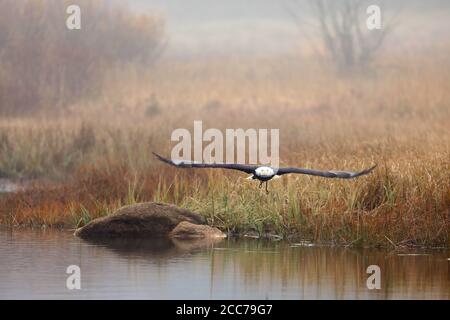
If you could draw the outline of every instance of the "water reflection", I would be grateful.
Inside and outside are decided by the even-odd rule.
[[[0,197],[2,193],[9,193],[19,191],[17,190],[23,189],[24,185],[23,187],[23,182],[22,185],[20,183],[14,182],[8,179],[2,178],[0,178]]]
[[[208,239],[200,239],[182,240],[161,238],[153,239],[143,238],[139,239],[93,239],[85,240],[86,243],[107,248],[123,257],[131,258],[136,257],[144,258],[147,257],[152,259],[156,258],[161,259],[168,258],[180,255],[197,251],[210,249],[223,240],[222,238]]]
[[[391,252],[380,250],[362,250],[322,247],[312,247],[283,242],[274,242],[251,239],[247,240],[227,239],[216,243],[197,241],[192,242],[142,239],[87,242],[73,237],[69,231],[4,231],[0,232],[0,298],[12,299],[19,298],[58,298],[63,299],[80,298],[85,299],[98,298],[201,299],[219,298],[228,299],[250,298],[291,299],[395,299],[403,298],[449,299],[449,250]],[[82,273],[82,289],[72,291],[65,288],[66,277],[65,270],[69,264],[79,265]],[[367,290],[367,267],[373,264],[381,267],[381,290]]]
[[[435,252],[428,254],[407,255],[396,252],[368,249],[363,250],[323,247],[292,247],[285,243],[248,242],[239,244],[240,250],[234,250],[235,244],[229,243],[230,250],[222,250],[214,255],[214,259],[216,267],[214,274],[224,273],[232,263],[235,267],[235,272],[239,274],[244,286],[254,286],[262,290],[275,286],[280,286],[281,290],[296,298],[319,299],[323,298],[340,299],[352,298],[361,299],[375,298],[380,299],[415,298],[449,298],[449,269],[445,252]],[[367,290],[366,283],[368,275],[365,270],[371,265],[378,265],[382,271],[381,282],[381,290]]]

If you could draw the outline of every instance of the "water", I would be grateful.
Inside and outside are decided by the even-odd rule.
[[[360,250],[341,248],[320,247],[279,241],[273,242],[253,239],[241,240],[226,239],[218,243],[190,242],[171,243],[167,241],[143,240],[94,243],[75,238],[69,231],[0,230],[0,299],[218,299],[446,299],[450,299],[449,270],[450,250],[434,250],[391,252],[382,250]],[[70,265],[78,265],[81,269],[81,290],[67,290],[66,285],[66,268]],[[381,270],[381,289],[369,290],[366,285],[367,276],[366,270],[369,265],[378,265]]]
[[[21,184],[8,179],[2,178],[0,178],[0,196],[2,192],[3,193],[9,193],[18,191],[21,189],[23,189],[23,186]]]

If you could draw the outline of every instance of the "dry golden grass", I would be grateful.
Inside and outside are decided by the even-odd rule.
[[[204,214],[211,224],[231,232],[268,232],[320,241],[358,245],[406,245],[449,246],[450,172],[450,92],[447,87],[450,82],[449,55],[430,57],[392,57],[384,59],[383,64],[397,67],[381,67],[370,75],[362,75],[341,79],[325,72],[309,60],[299,61],[292,58],[248,61],[236,60],[212,60],[162,63],[151,72],[149,79],[130,78],[127,86],[112,88],[111,93],[94,102],[73,107],[76,112],[64,117],[45,119],[8,118],[0,121],[0,176],[40,179],[33,187],[25,191],[0,197],[0,223],[14,225],[47,225],[73,227],[96,217],[107,214],[123,204],[151,200],[173,202]],[[281,165],[293,165],[323,169],[362,169],[374,163],[379,165],[374,174],[349,181],[329,180],[305,176],[287,176],[270,184],[271,193],[267,195],[238,173],[204,170],[175,170],[157,162],[150,151],[169,154],[171,148],[170,133],[178,127],[192,128],[194,120],[202,120],[205,128],[279,128]]]

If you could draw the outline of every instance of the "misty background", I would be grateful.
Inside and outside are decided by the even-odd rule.
[[[186,85],[201,77],[208,84],[213,77],[222,77],[227,74],[252,81],[252,74],[259,74],[259,79],[276,80],[281,76],[293,78],[290,74],[302,72],[317,63],[322,65],[322,72],[337,71],[341,74],[371,75],[380,66],[389,68],[410,67],[418,62],[405,62],[408,57],[422,55],[422,60],[430,60],[432,55],[445,55],[450,41],[450,2],[441,0],[427,1],[283,0],[211,1],[201,0],[181,1],[146,0],[114,1],[3,0],[0,4],[0,115],[24,114],[50,110],[53,114],[69,110],[68,106],[90,102],[100,97],[102,101],[93,103],[98,105],[127,104],[134,98],[133,104],[153,104],[155,95],[161,95],[164,79],[173,83],[184,79]],[[373,4],[380,5],[383,25],[381,30],[368,31],[365,25],[367,17],[366,8]],[[67,30],[65,23],[67,18],[66,7],[75,3],[81,7],[81,30]],[[331,34],[324,33],[322,22],[326,24]],[[177,95],[182,99],[184,90],[180,90]],[[310,75],[317,74],[317,70],[311,70]],[[115,96],[123,101],[114,101]],[[233,60],[233,67],[227,65]],[[257,59],[270,59],[264,62]]]
[[[353,243],[365,237],[372,244],[391,242],[441,246],[448,243],[448,220],[450,173],[450,90],[450,5],[449,1],[285,0],[220,1],[180,0],[175,1],[69,0],[0,0],[0,178],[36,182],[36,186],[0,199],[0,223],[39,225],[77,226],[79,222],[106,215],[125,204],[149,201],[173,203],[208,216],[216,212],[217,226],[225,230],[264,230],[266,223],[288,234],[293,230],[314,239],[327,239]],[[270,197],[262,197],[257,185],[242,183],[238,174],[203,170],[176,170],[159,162],[151,152],[169,156],[174,145],[170,135],[177,127],[192,130],[194,120],[202,120],[204,128],[275,128],[280,130],[280,165],[320,169],[360,170],[378,164],[375,174],[353,182],[325,181],[304,176],[286,177],[273,184],[274,191]],[[366,8],[374,3],[381,7],[382,30],[368,30]],[[68,30],[66,7],[74,4],[81,7],[81,30]]]
[[[168,44],[166,56],[191,57],[209,55],[265,55],[291,53],[298,51],[307,41],[299,28],[305,29],[312,33],[311,26],[311,0],[235,0],[223,1],[193,0],[189,1],[177,0],[166,1],[162,0],[135,0],[126,2],[136,11],[157,13],[163,16],[166,22],[166,29],[168,36]],[[395,13],[399,14],[395,32],[386,43],[386,50],[415,50],[426,49],[436,44],[450,43],[450,2],[445,0],[422,1],[418,0],[395,0],[393,1],[363,1],[366,6],[377,3],[381,8],[382,14],[389,18]],[[300,26],[293,16],[292,11],[306,21]]]

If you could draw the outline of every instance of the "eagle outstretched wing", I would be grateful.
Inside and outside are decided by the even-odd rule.
[[[358,172],[344,171],[336,171],[332,170],[328,171],[290,167],[274,169],[275,175],[281,175],[293,173],[302,174],[325,177],[328,178],[336,178],[349,179],[358,177],[369,173],[378,165],[375,165],[367,169]],[[154,155],[161,161],[170,165],[181,168],[217,168],[237,170],[250,174],[255,174],[255,170],[259,167],[254,165],[233,164],[219,163],[203,163],[185,160],[175,161],[165,158],[153,152]]]
[[[324,171],[311,169],[299,168],[291,167],[283,168],[279,168],[276,175],[280,175],[292,173],[311,175],[315,176],[319,176],[329,178],[336,178],[349,179],[358,177],[370,173],[374,169],[375,169],[377,165],[375,165],[369,168],[358,172],[344,171],[336,171],[332,170],[328,171]]]
[[[255,170],[258,166],[247,165],[237,164],[215,163],[207,164],[209,163],[200,163],[198,162],[185,160],[175,161],[165,158],[153,152],[154,155],[161,161],[173,166],[183,168],[219,168],[236,170],[244,172],[249,174],[253,174]]]

